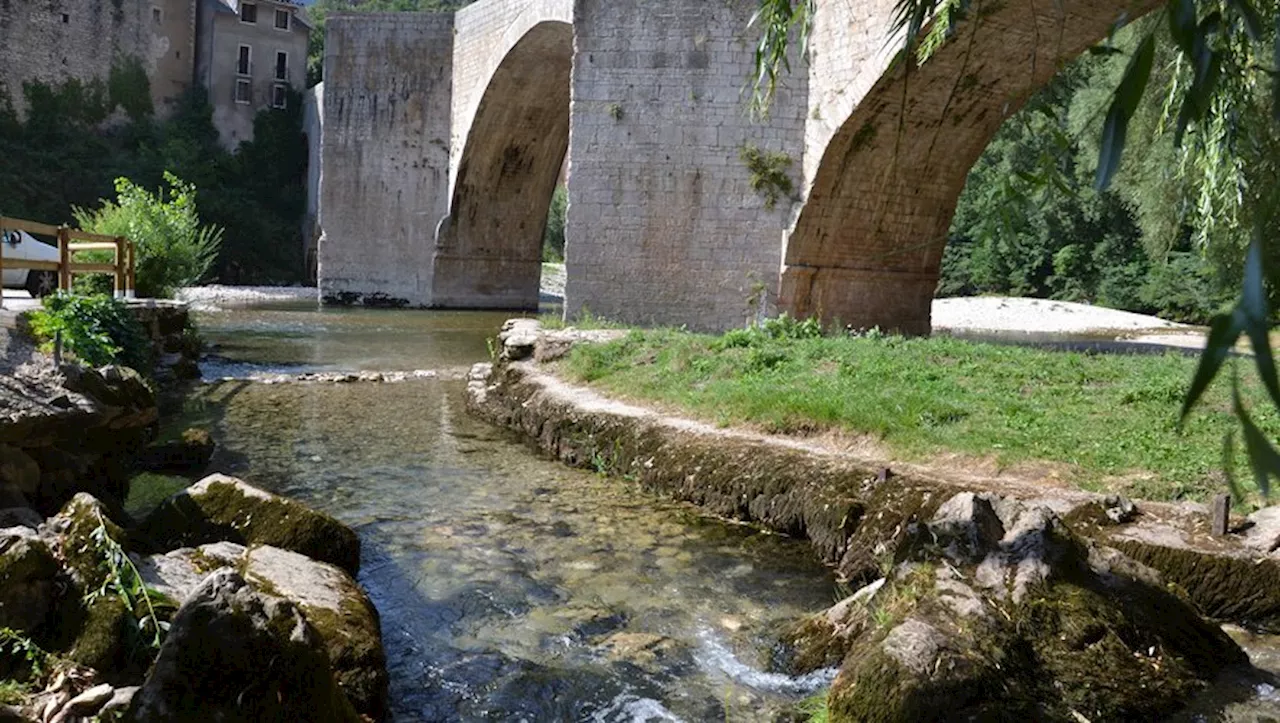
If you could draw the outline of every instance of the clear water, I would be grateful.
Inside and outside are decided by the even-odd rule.
[[[210,424],[220,444],[213,467],[326,510],[358,529],[365,545],[361,580],[380,611],[392,678],[392,705],[395,721],[563,721],[616,722],[773,721],[831,680],[832,670],[795,679],[769,669],[777,627],[836,600],[836,585],[803,543],[705,519],[693,509],[623,482],[573,470],[540,457],[508,433],[467,416],[460,372],[488,355],[488,342],[508,313],[318,310],[309,305],[206,313],[198,318],[203,333],[215,346],[215,360],[202,366],[209,383],[189,402],[184,421]],[[1175,721],[1277,721],[1280,713],[1280,639],[1233,631],[1259,669],[1230,672]],[[439,379],[389,384],[257,384],[243,379],[258,373],[422,369],[444,372]],[[1054,345],[1098,344],[1097,339],[1058,337],[1033,341]],[[1128,351],[1104,345],[1096,351]]]
[[[614,479],[606,479],[541,458],[507,433],[468,416],[463,406],[463,383],[444,378],[391,384],[261,384],[238,380],[212,382],[188,403],[187,418],[210,423],[220,444],[213,467],[326,510],[359,530],[364,546],[361,580],[381,612],[392,680],[392,705],[396,721],[770,721],[830,681],[830,673],[791,679],[768,669],[774,632],[787,621],[830,605],[837,597],[834,581],[803,543],[703,518],[691,508]],[[198,322],[220,358],[205,368],[206,378],[236,377],[259,371],[460,369],[488,356],[486,339],[494,335],[505,314],[276,308],[202,314]]]

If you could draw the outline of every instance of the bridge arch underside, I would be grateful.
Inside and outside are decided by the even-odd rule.
[[[828,144],[803,207],[786,241],[779,308],[796,316],[817,316],[825,322],[918,334],[931,332],[930,312],[950,223],[969,171],[1004,120],[1015,112],[1066,63],[1106,36],[1119,17],[1136,18],[1158,5],[1150,0],[1126,3],[1115,0],[1067,0],[1062,3],[1010,0],[984,15],[982,0],[974,0],[970,17],[925,64],[905,74],[902,63],[890,68],[861,101]]]
[[[451,201],[449,217],[438,239],[434,265],[433,297],[435,306],[457,308],[534,309],[538,308],[542,244],[549,207],[568,146],[573,32],[570,24],[551,20],[534,25],[504,58],[486,88],[466,140]]]

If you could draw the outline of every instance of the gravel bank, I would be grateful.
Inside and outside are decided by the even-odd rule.
[[[176,297],[180,300],[188,302],[193,308],[206,310],[229,306],[233,307],[261,303],[303,301],[318,301],[319,293],[317,287],[232,286],[215,285],[196,287],[187,287],[178,290]]]
[[[938,331],[967,331],[1090,334],[1110,334],[1167,330],[1195,331],[1195,327],[1167,321],[1157,317],[1070,302],[1014,297],[962,297],[934,300],[932,307],[933,328]]]

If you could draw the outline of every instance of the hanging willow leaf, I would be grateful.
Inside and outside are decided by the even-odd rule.
[[[1227,4],[1241,19],[1250,40],[1257,42],[1261,40],[1263,33],[1263,20],[1257,9],[1250,0],[1228,0]]]
[[[1154,35],[1149,34],[1141,42],[1135,51],[1115,92],[1104,125],[1095,187],[1099,190],[1106,190],[1119,165],[1124,147],[1128,124],[1147,86],[1154,55]]]
[[[1273,402],[1280,408],[1280,382],[1277,378],[1277,371],[1269,340],[1268,305],[1265,293],[1262,244],[1256,235],[1247,252],[1241,298],[1239,304],[1244,330],[1251,342],[1259,375]]]
[[[1233,410],[1242,427],[1251,468],[1258,488],[1265,497],[1269,495],[1270,477],[1275,476],[1280,479],[1280,455],[1253,422],[1243,404],[1239,393],[1237,380],[1233,376]]]
[[[1238,312],[1215,316],[1211,324],[1205,347],[1191,385],[1185,397],[1179,419],[1179,426],[1183,423],[1193,407],[1217,375],[1223,363],[1232,350],[1242,331],[1243,325]]]

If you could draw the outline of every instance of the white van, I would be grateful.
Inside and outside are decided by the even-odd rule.
[[[59,262],[59,254],[56,247],[39,241],[25,232],[17,230],[0,231],[0,243],[3,247],[0,251],[3,257],[2,283],[4,288],[24,289],[34,298],[44,297],[57,291],[58,287],[57,273],[49,270],[31,270],[23,268],[13,268],[9,265],[14,261],[30,260]]]

